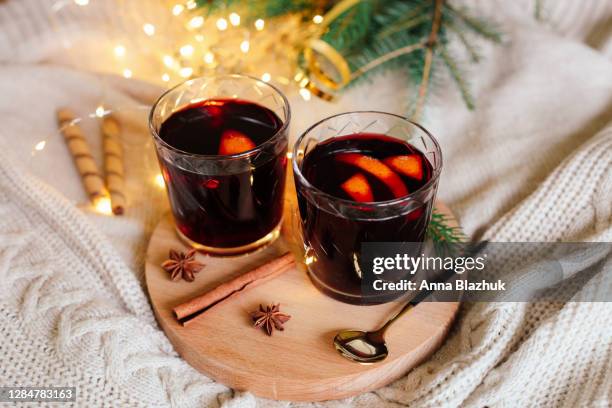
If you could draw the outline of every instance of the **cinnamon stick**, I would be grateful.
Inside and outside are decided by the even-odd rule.
[[[123,151],[120,139],[120,134],[121,130],[119,120],[113,115],[108,115],[103,118],[101,127],[103,138],[104,163],[105,168],[106,186],[110,196],[112,212],[117,215],[123,214],[126,206],[126,202],[124,176],[124,168]]]
[[[244,290],[251,288],[276,277],[288,270],[295,262],[293,255],[291,253],[287,253],[229,281],[221,284],[210,291],[175,307],[173,312],[178,321],[183,325],[193,322],[207,310],[219,303]]]
[[[81,177],[85,189],[92,203],[105,195],[104,188],[104,181],[98,169],[82,130],[75,122],[76,116],[70,109],[64,107],[57,110],[57,118],[60,131],[64,137],[66,143]]]

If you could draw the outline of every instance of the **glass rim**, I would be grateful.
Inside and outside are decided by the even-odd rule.
[[[219,74],[221,75],[202,76],[191,78],[181,82],[166,90],[160,95],[152,106],[148,118],[148,127],[156,142],[165,148],[173,152],[182,156],[206,160],[230,160],[247,158],[259,152],[266,146],[275,143],[280,136],[286,133],[291,117],[291,110],[288,100],[284,94],[275,86],[258,78],[249,75],[239,74]],[[206,154],[191,153],[174,147],[166,142],[160,137],[159,133],[153,124],[153,115],[160,102],[169,94],[192,81],[204,79],[227,79],[230,78],[248,79],[270,88],[281,97],[284,105],[283,109],[286,114],[286,120],[283,120],[282,126],[268,139],[254,148],[244,152],[230,155]]]
[[[313,191],[319,196],[349,206],[358,206],[364,208],[373,208],[391,206],[412,200],[417,194],[430,188],[436,184],[441,173],[443,161],[441,148],[437,140],[429,131],[419,124],[403,116],[387,112],[371,110],[359,110],[340,113],[324,118],[315,123],[306,129],[299,137],[296,141],[292,150],[292,163],[294,174],[304,186]],[[298,157],[298,147],[307,134],[314,130],[318,126],[331,119],[341,116],[352,114],[363,114],[361,113],[374,114],[379,114],[394,117],[415,126],[426,134],[433,142],[436,149],[439,153],[439,165],[435,168],[429,181],[416,190],[404,196],[383,201],[365,202],[364,203],[341,198],[327,193],[310,183],[303,174],[297,163],[296,157]]]

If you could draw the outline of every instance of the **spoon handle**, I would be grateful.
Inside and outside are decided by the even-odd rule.
[[[374,332],[381,336],[384,334],[388,327],[392,325],[395,321],[401,317],[407,312],[420,303],[430,295],[434,290],[423,290],[417,294],[414,298],[409,301],[393,316],[381,327]]]
[[[418,292],[416,296],[409,301],[392,317],[382,326],[375,333],[380,336],[384,335],[387,328],[408,311],[423,301],[435,291],[430,289],[429,289]],[[465,256],[473,256],[481,251],[488,243],[488,241],[483,241],[471,247],[465,251]],[[455,275],[455,270],[448,270],[437,278],[435,282],[445,282]]]

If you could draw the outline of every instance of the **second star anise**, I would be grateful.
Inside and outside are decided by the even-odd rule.
[[[161,265],[163,269],[170,273],[171,279],[174,281],[180,280],[181,278],[189,282],[194,281],[196,272],[197,274],[205,265],[199,262],[195,259],[196,249],[191,249],[185,253],[174,250],[169,250],[169,259],[163,262]]]
[[[292,316],[280,312],[280,304],[273,304],[265,307],[260,304],[259,309],[250,313],[253,321],[254,327],[259,328],[263,328],[268,336],[272,335],[274,329],[282,331],[284,330],[283,324],[287,322]]]

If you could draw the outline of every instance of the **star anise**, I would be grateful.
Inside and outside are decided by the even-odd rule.
[[[178,282],[181,278],[191,283],[195,278],[195,274],[199,272],[205,265],[199,262],[195,259],[196,249],[191,249],[185,253],[174,250],[169,250],[169,259],[163,262],[161,265],[163,269],[170,273],[171,279]]]
[[[272,335],[274,329],[282,331],[284,330],[283,324],[287,322],[292,316],[280,312],[280,304],[273,304],[265,307],[260,304],[259,309],[250,313],[254,324],[254,328],[263,328],[268,336]]]

